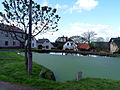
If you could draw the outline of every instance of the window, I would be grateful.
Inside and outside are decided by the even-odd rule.
[[[22,39],[24,37],[22,33]]]
[[[46,49],[49,49],[49,46],[46,46]]]
[[[3,31],[1,31],[1,34],[3,34]]]
[[[34,47],[34,43],[32,43],[33,48]]]
[[[0,40],[0,45],[2,42],[2,40]]]
[[[71,43],[71,47],[73,44],[74,43]]]
[[[5,36],[8,37],[8,33],[6,31]]]
[[[13,46],[17,44],[15,43],[17,42],[13,41]]]
[[[66,44],[69,46],[69,43]]]
[[[5,41],[5,45],[8,46],[8,41]]]

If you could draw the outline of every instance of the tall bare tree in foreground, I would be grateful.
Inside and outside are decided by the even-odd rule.
[[[11,26],[11,27],[14,26],[18,27],[23,30],[24,30],[25,37],[24,42],[24,43],[28,41],[28,37],[29,23],[29,17],[30,1],[28,0],[4,0],[3,4],[4,8],[4,12],[0,12],[0,16],[2,16],[7,24]],[[56,13],[57,10],[47,6],[42,7],[38,4],[33,1],[31,1],[32,6],[32,10],[31,12],[32,16],[30,17],[32,17],[32,21],[31,25],[33,26],[32,31],[32,35],[31,39],[32,38],[36,36],[40,33],[45,33],[49,31],[58,31],[58,22],[60,18]],[[28,48],[27,50],[28,46],[28,43],[26,43],[25,50],[26,67],[28,70]],[[15,38],[20,41],[21,41],[21,38],[23,39],[22,37],[20,38]],[[11,34],[13,35],[14,34],[13,38],[16,34],[17,37],[16,33]],[[10,30],[12,30],[11,28]]]

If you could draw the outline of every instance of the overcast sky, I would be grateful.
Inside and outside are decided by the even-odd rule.
[[[120,0],[33,0],[43,6],[46,5],[50,6],[54,8],[57,8],[57,12],[61,17],[60,21],[58,25],[59,25],[59,31],[52,33],[48,33],[41,35],[39,35],[35,38],[46,38],[50,39],[50,41],[54,42],[56,38],[60,36],[68,36],[68,37],[76,35],[81,35],[81,33],[89,31],[93,31],[97,33],[97,37],[102,37],[107,38],[107,37],[111,38],[112,37],[116,37],[120,36]],[[0,11],[4,10],[1,3],[5,0],[0,0],[0,7],[1,7]]]

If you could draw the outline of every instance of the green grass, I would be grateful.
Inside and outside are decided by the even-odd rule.
[[[75,80],[63,82],[58,82],[50,80],[49,75],[49,71],[51,70],[47,70],[46,77],[47,79],[40,78],[39,75],[40,72],[43,66],[39,65],[35,63],[33,63],[33,71],[32,75],[28,75],[26,70],[25,67],[25,62],[24,57],[19,55],[14,52],[0,52],[0,80],[1,80],[17,84],[21,85],[34,87],[37,88],[51,88],[57,90],[120,90],[120,81],[118,80],[101,79],[95,78],[87,78],[83,79],[79,82]]]
[[[46,80],[51,78],[49,78],[49,70],[47,70],[46,76],[47,79],[44,79],[40,78],[39,74],[43,66],[41,66],[35,63],[33,63],[33,70],[32,68],[33,72],[32,75],[28,75],[27,72],[27,70],[25,68],[25,62],[24,57],[16,54],[17,53],[11,52],[0,52],[0,80],[2,80],[18,84],[30,86],[34,87],[43,88],[52,88],[59,85],[59,82],[52,81],[50,80]]]
[[[64,90],[120,90],[120,81],[111,80],[105,79],[91,78],[85,78],[87,79],[83,79],[79,82],[74,80],[75,81],[68,81],[63,84],[63,85],[58,87],[57,89]]]

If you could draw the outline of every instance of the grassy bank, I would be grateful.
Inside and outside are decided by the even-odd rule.
[[[59,82],[48,80],[46,80],[49,79],[49,70],[47,70],[46,77],[47,79],[42,79],[42,78],[39,77],[39,73],[40,73],[42,67],[44,67],[35,63],[33,63],[33,73],[32,75],[28,75],[26,70],[25,67],[25,62],[24,57],[17,54],[13,52],[0,52],[0,80],[6,81],[9,82],[26,86],[29,86],[39,88],[52,88],[58,90],[90,90],[88,89],[93,90],[120,90],[120,81],[114,80],[102,79],[90,78],[82,79],[82,81],[78,82],[74,80],[72,81],[63,82]]]
[[[40,88],[54,88],[54,87],[59,85],[59,83],[56,83],[58,82],[48,80],[40,78],[39,74],[42,68],[43,67],[37,64],[33,63],[33,71],[32,75],[28,75],[26,70],[25,67],[25,62],[24,57],[16,54],[17,53],[11,52],[0,52],[0,80],[2,80],[14,83],[23,85],[32,86]],[[49,79],[49,70],[47,70],[46,77],[48,79]]]

